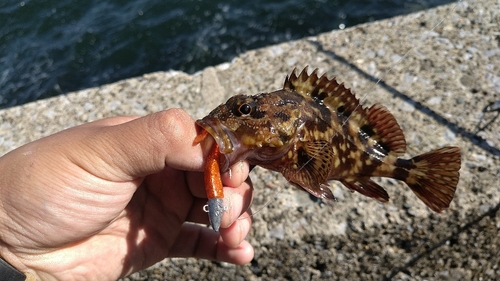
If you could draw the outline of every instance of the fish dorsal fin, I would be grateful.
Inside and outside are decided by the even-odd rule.
[[[333,200],[335,199],[327,183],[327,178],[332,161],[333,154],[331,146],[327,141],[310,141],[299,143],[296,149],[297,157],[297,162],[293,163],[296,168],[290,173],[282,173],[290,176],[287,180],[308,192],[318,198]]]
[[[389,153],[390,153],[396,156],[402,156],[406,150],[406,143],[403,131],[402,130],[394,117],[385,106],[378,103],[376,103],[370,107],[367,114],[367,118],[370,123],[364,126],[359,128],[369,135],[373,132],[372,138]]]
[[[307,74],[308,67],[305,67],[297,77],[296,73],[296,69],[286,78],[283,89],[293,91],[311,98],[318,103],[326,106],[339,117],[339,121],[345,126],[349,125],[358,132],[360,136],[365,138],[365,140],[372,149],[376,150],[376,153],[386,155],[390,153],[397,156],[403,155],[406,150],[406,144],[403,132],[392,114],[381,104],[375,104],[368,109],[364,108],[351,90],[345,87],[344,83],[338,83],[335,78],[328,79],[325,74],[320,77],[317,76],[318,69],[315,69],[311,74]]]
[[[316,69],[310,74],[307,73],[308,67],[306,66],[297,77],[295,68],[290,75],[286,77],[283,89],[285,90],[294,91],[304,96],[311,98],[317,102],[326,106],[333,111],[344,115],[350,117],[354,110],[358,110],[362,111],[364,109],[360,106],[359,101],[351,90],[345,87],[343,83],[338,83],[335,78],[329,79],[327,78],[326,73],[319,77],[317,76],[318,69]]]
[[[301,72],[298,77],[296,74],[296,67],[289,76],[286,77],[283,89],[286,90],[294,91],[303,95],[309,96],[312,91],[316,87],[318,79],[319,79],[317,73],[318,69],[315,69],[310,75],[307,73],[308,67],[307,65]]]

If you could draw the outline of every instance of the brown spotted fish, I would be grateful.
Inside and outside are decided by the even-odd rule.
[[[375,177],[386,177],[404,181],[417,196],[433,211],[440,212],[448,207],[454,195],[459,178],[459,171],[461,164],[461,156],[459,147],[445,147],[408,159],[399,158],[406,152],[406,142],[403,132],[392,114],[382,105],[377,103],[368,108],[363,107],[352,91],[333,79],[328,79],[325,74],[318,78],[317,69],[309,75],[306,67],[297,77],[295,70],[285,80],[283,89],[277,91],[250,96],[242,95],[233,96],[225,103],[217,107],[207,116],[196,122],[214,138],[223,156],[221,171],[227,170],[230,165],[245,158],[251,165],[257,165],[280,173],[292,184],[305,190],[318,198],[335,199],[327,182],[336,179],[349,189],[384,202],[388,202],[389,196],[385,190],[370,178]]]

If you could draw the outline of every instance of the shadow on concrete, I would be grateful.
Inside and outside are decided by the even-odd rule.
[[[449,121],[443,116],[426,106],[394,88],[378,78],[367,73],[341,56],[330,50],[326,50],[319,42],[308,40],[307,42],[316,47],[317,51],[325,54],[337,61],[349,67],[358,73],[366,79],[381,86],[389,92],[395,97],[410,103],[418,110],[432,118],[439,123],[453,131],[455,134],[459,134],[467,139],[473,144],[486,151],[494,155],[500,156],[500,149],[488,144],[486,140],[476,133],[485,128],[485,126],[479,127],[476,132],[471,132],[457,124]],[[500,203],[488,211],[477,217],[462,227],[459,228],[448,236],[433,245],[424,251],[416,255],[402,267],[398,267],[393,269],[385,276],[384,280],[391,280],[400,272],[404,273],[408,271],[407,269],[411,267],[424,258],[428,256],[434,251],[444,245],[450,240],[457,239],[460,234],[477,225],[480,221],[486,217],[495,217],[500,208]],[[489,107],[482,110],[484,112],[490,112]],[[491,107],[498,106],[495,102]]]
[[[488,216],[494,218],[500,209],[500,202],[496,206],[491,209],[468,223],[462,227],[459,228],[454,232],[450,235],[444,238],[427,249],[423,252],[415,256],[410,260],[402,267],[397,267],[390,271],[383,280],[386,281],[392,280],[398,273],[402,272],[404,273],[408,271],[407,268],[411,267],[419,261],[424,258],[430,255],[434,251],[439,248],[447,244],[447,241],[458,240],[460,234],[466,231],[471,228],[475,227],[479,222]]]
[[[333,59],[349,67],[358,73],[366,79],[380,86],[393,95],[393,97],[398,98],[413,105],[418,110],[425,114],[444,126],[448,128],[456,134],[462,136],[467,139],[473,144],[490,153],[497,156],[500,156],[500,149],[488,144],[486,140],[477,134],[477,132],[471,132],[457,124],[449,121],[443,116],[426,106],[394,88],[378,78],[367,73],[341,56],[330,50],[325,49],[319,42],[308,40],[306,41],[315,47],[319,53],[320,51]]]

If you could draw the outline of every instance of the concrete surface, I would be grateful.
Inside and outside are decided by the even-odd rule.
[[[390,203],[382,204],[336,185],[332,187],[340,202],[333,204],[322,204],[310,200],[307,194],[291,187],[280,176],[261,169],[251,172],[255,187],[254,222],[249,240],[255,248],[255,258],[250,265],[239,266],[196,259],[168,259],[122,280],[425,280],[500,280],[500,198],[499,194],[500,158],[500,110],[487,112],[489,104],[500,99],[500,0],[477,0],[444,6],[410,15],[362,25],[247,52],[228,63],[208,68],[193,75],[173,71],[148,74],[144,76],[0,111],[0,150],[2,154],[25,143],[68,127],[107,116],[151,113],[169,107],[181,107],[196,117],[202,117],[233,94],[253,94],[280,88],[286,75],[295,67],[300,69],[306,65],[337,77],[348,85],[369,105],[377,101],[388,106],[406,133],[409,157],[446,145],[459,145],[463,152],[463,162],[458,190],[449,210],[441,215],[432,213],[403,184],[390,180],[382,180],[391,197]],[[435,29],[430,30],[443,19],[443,23]]]

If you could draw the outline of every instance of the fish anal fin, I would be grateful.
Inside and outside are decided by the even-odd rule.
[[[389,200],[389,196],[385,189],[379,185],[368,178],[364,178],[356,181],[346,181],[344,180],[340,182],[351,190],[355,191],[365,196],[373,198],[381,202],[386,202]]]

